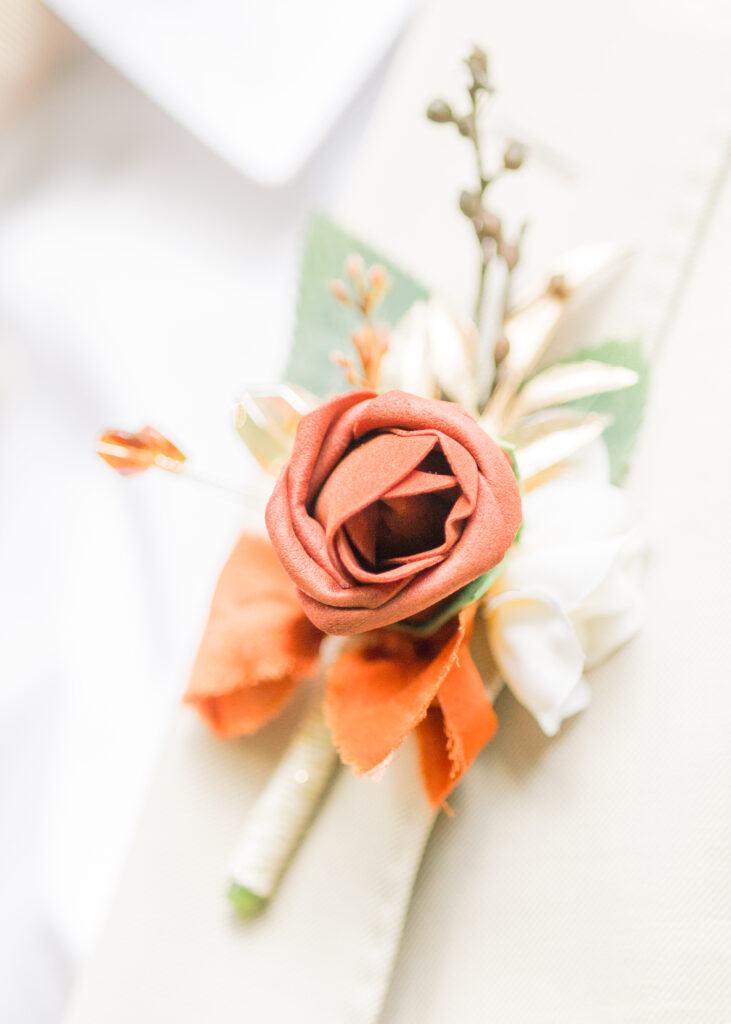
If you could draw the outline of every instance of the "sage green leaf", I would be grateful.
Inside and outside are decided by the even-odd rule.
[[[595,412],[612,417],[613,422],[602,435],[609,453],[611,480],[616,484],[620,483],[626,474],[631,456],[643,418],[648,389],[649,365],[644,355],[641,342],[636,340],[617,340],[609,341],[599,346],[585,349],[571,356],[572,363],[582,359],[592,360],[629,368],[637,373],[638,379],[636,384],[621,390],[586,397],[566,404],[585,412]]]
[[[360,321],[355,311],[338,303],[329,291],[328,282],[343,275],[343,263],[350,253],[359,253],[367,264],[380,263],[386,270],[392,284],[375,317],[380,321],[395,325],[415,301],[428,298],[428,291],[408,274],[380,253],[345,231],[325,216],[318,213],[311,219],[306,234],[301,266],[294,338],[284,379],[305,387],[320,397],[345,390],[347,386],[342,367],[332,364],[331,353],[337,349],[349,356],[352,352],[350,337]]]
[[[479,600],[484,595],[503,569],[505,558],[499,563],[487,572],[463,587],[452,595],[445,604],[441,606],[437,612],[427,620],[414,623],[403,621],[394,624],[388,628],[418,636],[430,636],[465,607]]]

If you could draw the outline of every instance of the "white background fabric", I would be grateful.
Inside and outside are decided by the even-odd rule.
[[[84,50],[5,125],[0,156],[0,829],[0,1019],[11,1024],[42,1024],[58,1020],[73,976],[89,949],[119,873],[154,765],[189,669],[216,575],[242,522],[236,498],[171,478],[121,481],[92,453],[97,435],[107,425],[136,430],[149,420],[171,435],[199,468],[239,485],[258,480],[256,466],[233,431],[233,402],[239,387],[279,380],[289,338],[299,243],[309,209],[333,204],[352,160],[378,85],[374,79],[306,170],[285,189],[270,191],[249,183],[97,58]]]
[[[535,268],[570,244],[609,236],[637,242],[641,255],[611,302],[572,323],[591,340],[630,330],[661,341],[649,418],[632,481],[654,525],[655,552],[648,588],[650,619],[641,638],[595,676],[591,710],[551,742],[509,697],[500,699],[501,732],[459,789],[454,821],[440,820],[419,881],[382,1019],[438,1021],[718,1021],[730,1015],[722,951],[729,938],[726,805],[728,690],[728,482],[723,416],[728,371],[728,272],[731,198],[720,186],[728,137],[727,60],[730,30],[714,4],[669,14],[661,3],[617,4],[602,19],[572,0],[547,8],[528,2],[492,11],[466,0],[435,5],[400,54],[342,209],[350,222],[460,302],[470,299],[472,242],[452,203],[469,161],[457,138],[422,122],[424,101],[458,83],[455,65],[471,39],[481,39],[495,54],[506,122],[549,142],[579,166],[580,177],[569,183],[540,165],[504,195],[507,204],[540,212],[526,261]],[[116,481],[85,452],[100,424],[136,427],[149,418],[220,476],[253,472],[232,433],[224,390],[278,375],[289,325],[296,234],[309,201],[326,196],[355,148],[353,124],[288,193],[265,193],[246,184],[95,60],[89,61],[44,100],[4,153],[0,285],[5,381],[0,449],[2,488],[3,657],[20,684],[3,692],[3,754],[19,784],[3,788],[5,820],[17,838],[3,902],[25,926],[4,938],[11,1021],[41,1021],[65,983],[65,950],[84,950],[118,866],[125,835],[192,653],[212,582],[240,518],[235,504],[172,480]],[[415,864],[391,840],[423,837],[424,819],[396,816],[388,844],[357,842],[370,803],[339,800],[354,783],[345,775],[287,883],[277,913],[301,911],[300,985],[276,985],[242,953],[252,937],[233,926],[215,887],[239,820],[283,741],[290,718],[249,744],[216,745],[182,715],[167,746],[112,913],[70,1011],[70,1022],[241,1020],[371,1021],[389,972],[390,946]],[[404,758],[370,796],[383,810],[409,773]],[[308,879],[320,879],[322,903],[298,902]],[[39,912],[34,922],[18,912],[29,896]],[[328,995],[316,994],[312,978],[328,976]],[[368,917],[359,933],[349,931],[362,908]],[[319,849],[327,866],[314,874]]]
[[[342,112],[391,43],[417,0],[370,0],[366,17],[344,12],[340,0],[269,0],[265,3],[224,0],[192,0],[151,3],[147,0],[49,0],[49,4],[96,50],[205,143],[253,180],[266,185],[281,185],[291,180]]]

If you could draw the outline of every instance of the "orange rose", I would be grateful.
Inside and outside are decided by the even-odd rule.
[[[521,503],[518,485],[508,457],[461,407],[449,402],[424,399],[397,390],[380,394],[358,389],[336,397],[303,418],[299,426],[291,458],[279,477],[266,511],[267,529],[281,563],[296,585],[305,613],[320,630],[333,634],[360,633],[419,615],[498,565],[511,545],[521,523]]]

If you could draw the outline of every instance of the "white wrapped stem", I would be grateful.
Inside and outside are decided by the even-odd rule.
[[[321,705],[317,704],[306,716],[292,738],[268,782],[249,813],[232,855],[229,872],[229,899],[243,916],[252,916],[260,911],[274,895],[286,868],[304,835],[334,775],[339,759],[326,723]],[[489,697],[493,703],[503,686],[503,680],[493,672],[485,684]],[[330,662],[339,646],[337,639],[325,653],[326,661]]]
[[[230,880],[229,897],[240,913],[250,915],[260,910],[273,895],[286,868],[333,776],[338,760],[320,705],[309,712],[291,740],[267,784],[250,811],[233,853],[229,870]]]

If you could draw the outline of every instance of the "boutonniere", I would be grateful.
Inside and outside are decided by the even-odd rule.
[[[467,96],[460,110],[438,99],[426,111],[436,130],[454,129],[474,151],[475,181],[459,194],[457,216],[467,217],[475,236],[477,283],[472,317],[452,310],[397,266],[320,215],[312,220],[304,248],[297,325],[284,385],[244,392],[237,407],[236,429],[261,466],[275,477],[260,534],[242,534],[222,572],[184,699],[221,739],[253,733],[281,711],[302,683],[314,680],[317,697],[246,823],[230,869],[230,896],[241,913],[253,913],[266,904],[340,761],[358,774],[380,778],[411,734],[417,743],[425,800],[449,812],[448,797],[498,728],[494,700],[506,684],[549,734],[587,705],[590,693],[586,672],[631,637],[640,625],[643,540],[634,504],[620,484],[641,421],[647,370],[637,341],[616,341],[553,358],[552,341],[569,301],[622,257],[614,246],[593,245],[565,254],[529,291],[513,293],[528,225],[510,231],[490,201],[496,179],[518,173],[532,152],[514,139],[486,138],[481,108],[493,92],[485,53],[476,48],[467,59]],[[154,467],[183,475],[192,473],[181,450],[149,426],[135,435],[108,430],[99,441],[99,454],[122,473],[135,473]]]

